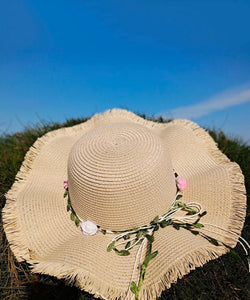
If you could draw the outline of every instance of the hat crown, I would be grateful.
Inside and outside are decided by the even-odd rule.
[[[147,224],[156,216],[165,213],[170,206],[175,197],[176,191],[175,177],[171,160],[166,143],[158,136],[142,125],[127,122],[105,124],[93,129],[81,137],[73,146],[70,153],[68,161],[68,176],[69,192],[73,208],[79,217],[84,220],[90,220],[104,229],[111,230],[125,230]]]

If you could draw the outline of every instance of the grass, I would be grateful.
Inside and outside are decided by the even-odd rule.
[[[182,299],[186,300],[193,299],[250,299],[250,292],[248,288],[250,283],[247,267],[246,259],[241,248],[237,245],[236,249],[240,256],[240,260],[237,260],[229,254],[223,256],[215,261],[211,261],[202,267],[195,270],[180,280],[169,289],[162,293],[161,299]],[[94,298],[92,296],[73,287],[66,286],[63,281],[52,277],[43,275],[31,274],[26,263],[21,264],[17,262],[9,248],[3,229],[1,220],[0,228],[0,299],[49,299],[54,299],[85,300]],[[5,201],[4,195],[11,186],[20,167],[25,154],[29,148],[35,141],[39,137],[50,131],[63,127],[68,127],[85,121],[89,118],[80,118],[76,119],[70,119],[63,123],[39,123],[22,131],[11,135],[0,136],[0,208],[4,207]],[[241,166],[245,179],[249,205],[250,181],[250,147],[243,141],[236,138],[229,138],[221,131],[214,129],[208,129],[209,133],[218,144],[218,146],[231,160],[236,162]],[[246,221],[243,230],[242,235],[246,240],[250,241],[250,221],[248,208]],[[162,118],[146,117],[149,119],[160,122],[167,122]],[[140,116],[146,118],[145,114]]]

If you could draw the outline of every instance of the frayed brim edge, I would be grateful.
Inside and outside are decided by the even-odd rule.
[[[202,128],[190,121],[186,120],[175,120],[166,124],[158,123],[146,120],[132,113],[125,110],[114,109],[94,116],[89,120],[83,123],[67,128],[63,128],[47,133],[36,141],[26,154],[24,160],[20,169],[11,188],[6,195],[6,204],[2,212],[3,224],[6,235],[11,249],[19,262],[26,260],[31,266],[33,272],[52,275],[60,279],[64,278],[69,284],[73,284],[98,297],[104,296],[111,300],[125,297],[126,293],[122,292],[114,287],[110,287],[103,281],[90,275],[86,275],[82,270],[68,266],[53,262],[45,262],[32,259],[28,248],[23,244],[22,237],[17,220],[17,201],[19,193],[25,185],[34,161],[36,157],[40,152],[42,147],[57,137],[71,134],[80,130],[87,130],[96,127],[99,123],[109,121],[110,117],[122,118],[150,128],[155,127],[163,129],[167,126],[181,125],[192,130],[197,137],[203,142],[208,154],[217,164],[222,165],[228,170],[229,178],[231,186],[231,198],[233,199],[228,231],[232,230],[235,234],[240,235],[244,223],[246,211],[246,192],[244,182],[244,177],[238,164],[230,161],[217,147],[211,136]],[[215,259],[227,252],[226,248],[211,245],[209,248],[200,249],[176,261],[173,266],[162,275],[157,282],[149,287],[143,287],[140,295],[140,299],[153,299],[159,296],[164,289],[170,287],[171,283],[175,282],[194,269],[201,266],[210,260]],[[233,235],[225,240],[228,246],[234,247],[237,243],[238,238]]]

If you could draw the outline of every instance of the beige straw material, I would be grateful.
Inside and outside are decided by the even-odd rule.
[[[72,222],[66,209],[66,201],[63,197],[63,180],[67,179],[69,172],[69,190],[78,214],[84,217],[88,215],[95,221],[108,229],[123,228],[127,225],[131,225],[150,220],[151,215],[162,214],[172,200],[173,177],[168,173],[171,167],[182,177],[186,177],[188,185],[183,194],[183,202],[199,202],[207,213],[203,218],[204,222],[220,226],[237,234],[241,234],[246,210],[246,200],[243,174],[238,165],[229,161],[227,157],[219,151],[209,134],[193,122],[185,120],[175,120],[165,125],[145,120],[126,110],[113,109],[102,114],[96,115],[86,122],[69,128],[60,129],[49,133],[37,140],[28,152],[21,168],[11,189],[6,195],[7,201],[3,211],[4,228],[12,250],[19,261],[27,260],[32,266],[34,272],[47,274],[63,278],[98,297],[102,296],[108,299],[125,298],[131,277],[137,249],[133,248],[129,256],[121,257],[112,252],[107,252],[106,247],[114,235],[98,233],[93,236],[83,235],[80,229]],[[156,232],[153,250],[158,250],[159,255],[149,264],[139,299],[155,299],[161,292],[193,269],[227,252],[226,248],[220,246],[216,247],[200,236],[195,236],[185,229],[176,230],[169,226]],[[237,244],[237,237],[231,234],[226,238],[216,234],[211,235],[232,247]],[[150,156],[154,158],[157,167],[148,161]],[[139,270],[136,268],[135,281]],[[97,166],[95,158],[99,159]],[[141,160],[145,163],[140,166]],[[112,132],[110,138],[108,132]]]
[[[70,196],[73,207],[79,217],[84,220],[90,220],[96,224],[107,230],[126,230],[148,224],[153,220],[156,215],[161,215],[167,211],[172,203],[176,193],[175,177],[168,149],[164,141],[144,126],[129,122],[118,122],[104,125],[90,131],[81,138],[73,147],[69,155],[68,166],[68,175]]]

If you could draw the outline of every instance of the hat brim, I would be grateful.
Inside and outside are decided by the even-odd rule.
[[[67,159],[72,146],[84,134],[90,130],[105,123],[126,121],[143,125],[166,141],[171,157],[174,168],[179,175],[187,179],[188,186],[183,195],[184,203],[199,202],[207,213],[202,219],[206,224],[213,224],[240,235],[243,226],[246,210],[246,201],[244,179],[241,171],[238,165],[230,161],[218,148],[207,132],[196,124],[186,120],[175,120],[169,123],[161,124],[146,120],[130,112],[123,110],[114,109],[99,115],[96,115],[86,122],[69,128],[63,128],[49,133],[37,140],[27,153],[21,168],[12,187],[6,196],[7,201],[3,211],[3,224],[10,246],[18,261],[25,260],[30,263],[34,272],[52,275],[58,278],[63,278],[98,297],[102,296],[109,299],[124,298],[128,290],[137,250],[133,249],[130,256],[122,257],[106,250],[107,244],[112,240],[112,235],[99,233],[93,236],[84,236],[70,219],[69,214],[66,210],[66,203],[63,197],[63,182],[67,177]],[[154,248],[159,254],[149,266],[140,295],[143,299],[153,299],[160,295],[163,290],[193,269],[227,252],[226,247],[212,245],[209,241],[198,235],[194,235],[185,229],[177,230],[169,226],[156,232],[155,237]],[[218,239],[229,246],[234,247],[237,242],[237,236],[226,232],[227,237],[221,236],[219,228],[211,236]],[[134,277],[139,276],[137,268]]]

